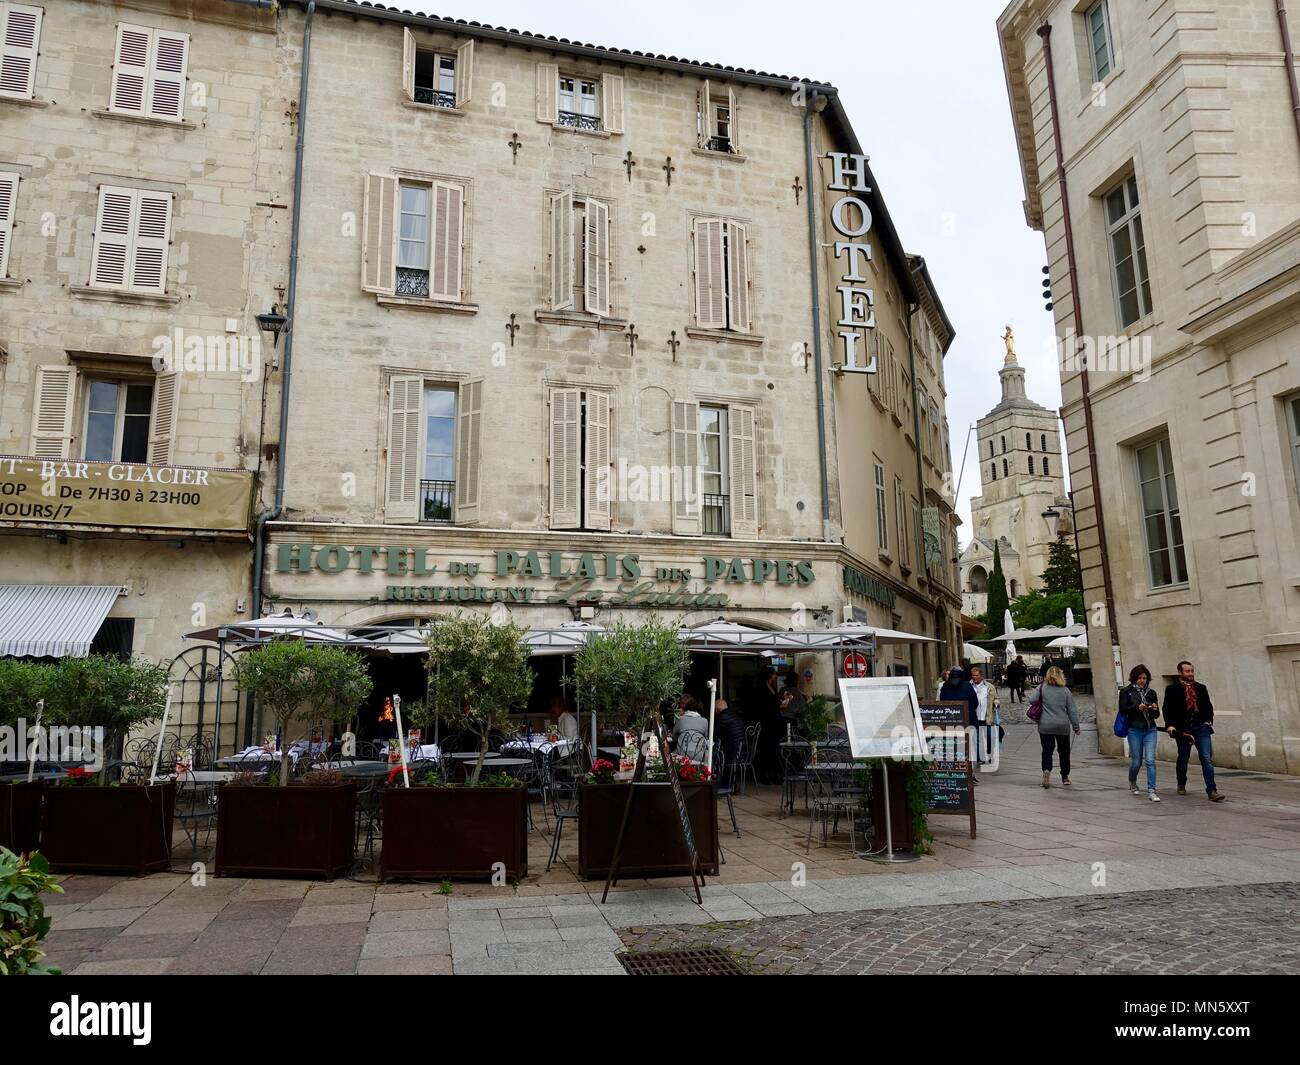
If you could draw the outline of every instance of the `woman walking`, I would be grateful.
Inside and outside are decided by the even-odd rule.
[[[1156,751],[1159,732],[1155,720],[1159,715],[1156,692],[1149,687],[1150,673],[1146,666],[1140,663],[1130,671],[1130,683],[1120,694],[1118,709],[1127,721],[1127,739],[1130,755],[1130,763],[1128,775],[1130,791],[1135,795],[1142,794],[1137,782],[1140,765],[1145,761],[1148,799],[1152,802],[1160,802],[1156,789]]]
[[[1072,694],[1065,684],[1065,678],[1061,668],[1053,666],[1048,669],[1044,680],[1036,693],[1041,705],[1041,714],[1038,721],[1038,728],[1042,749],[1042,786],[1049,789],[1054,749],[1058,752],[1063,785],[1070,786],[1070,750],[1071,730],[1076,737],[1080,732],[1077,708]]]

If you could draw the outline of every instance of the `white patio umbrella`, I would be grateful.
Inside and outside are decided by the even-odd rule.
[[[1086,648],[1088,645],[1086,635],[1072,635],[1068,636],[1060,636],[1048,642],[1047,646],[1059,648]]]
[[[962,652],[964,657],[973,662],[986,662],[991,660],[993,656],[989,651],[974,644],[968,643],[963,643]]]
[[[428,650],[424,631],[413,628],[388,631],[372,637],[364,638],[367,646],[372,649],[387,651],[390,655],[426,654]]]
[[[302,638],[308,642],[335,644],[349,644],[353,642],[349,636],[338,630],[326,627],[318,620],[301,615],[295,615],[287,608],[283,613],[266,616],[248,621],[243,621],[196,631],[185,634],[188,639],[215,641],[228,640],[251,642],[282,636]]]

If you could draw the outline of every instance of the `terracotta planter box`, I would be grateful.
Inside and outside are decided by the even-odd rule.
[[[356,816],[356,781],[348,781],[335,785],[315,786],[292,784],[287,786],[224,784],[217,789],[217,834],[215,860],[217,875],[292,876],[332,878],[349,872],[353,863]]]
[[[174,780],[150,785],[124,785],[120,786],[74,785],[47,786],[43,791],[41,850],[56,872],[83,871],[139,874],[170,869],[176,785]]]
[[[689,861],[679,824],[678,813],[670,784],[636,785],[618,872],[619,878],[690,875]],[[587,879],[607,877],[631,783],[579,785],[579,875]],[[710,875],[718,874],[717,801],[714,784],[682,784],[682,788],[703,873]]]
[[[910,807],[906,793],[905,774],[912,772],[911,765],[892,763],[888,769],[890,816],[892,832],[892,846],[894,850],[911,850],[915,844]],[[877,770],[871,796],[872,850],[882,850],[886,847],[885,815],[883,790],[880,786],[880,776]]]
[[[435,787],[389,787],[384,791],[381,878],[435,879],[450,878],[490,878],[495,863],[504,863],[506,875],[517,881],[527,876],[528,795],[524,787],[439,788]]]
[[[16,853],[29,852],[38,849],[41,825],[42,797],[44,781],[36,780],[31,782],[0,783],[0,845]]]

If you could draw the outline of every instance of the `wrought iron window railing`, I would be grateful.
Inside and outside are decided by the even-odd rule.
[[[731,153],[733,150],[730,138],[726,137],[715,136],[709,138],[706,146],[708,150],[726,153]]]
[[[414,94],[416,102],[446,108],[456,108],[456,94],[442,91],[427,87],[416,86]]]
[[[727,495],[702,494],[702,507],[701,512],[702,534],[707,535],[718,535],[723,536],[730,535],[730,501]]]
[[[449,523],[454,520],[455,506],[455,481],[439,480],[421,480],[420,485],[421,501],[420,520],[424,522],[436,522]]]
[[[558,124],[588,130],[600,130],[599,116],[569,111],[559,110],[557,119]]]
[[[396,271],[396,282],[395,291],[397,295],[427,298],[429,294],[429,271],[399,267]]]

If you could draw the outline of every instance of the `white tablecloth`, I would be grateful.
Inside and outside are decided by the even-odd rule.
[[[407,748],[407,757],[409,761],[421,760],[438,761],[441,755],[439,745],[435,744],[423,744],[416,748]],[[385,744],[378,745],[381,756],[386,757],[391,748]]]
[[[501,745],[501,751],[525,752],[529,750],[549,755],[554,753],[562,757],[570,753],[574,748],[575,742],[570,740],[562,739],[553,742],[548,740],[543,734],[534,734],[530,739],[520,738],[508,741]]]

